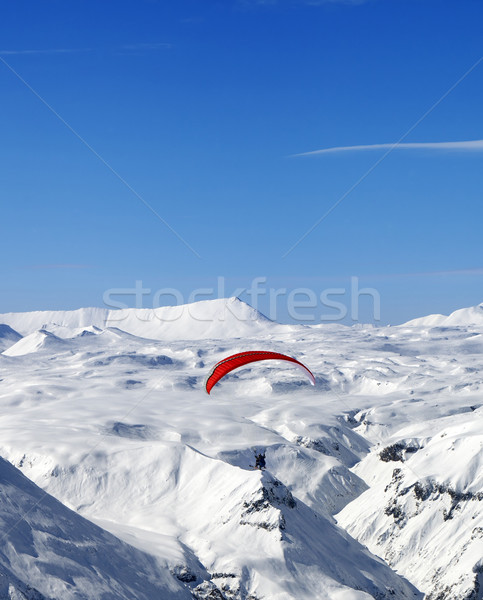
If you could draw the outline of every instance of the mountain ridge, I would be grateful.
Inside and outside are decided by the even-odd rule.
[[[114,327],[140,337],[159,340],[221,338],[249,336],[263,333],[271,329],[275,330],[285,326],[272,321],[253,307],[236,297],[231,297],[156,308],[142,308],[111,309],[90,307],[67,311],[38,311],[0,314],[0,322],[11,327],[24,336],[41,329],[49,329],[49,325],[57,328],[76,329],[92,326],[103,329]]]
[[[483,303],[470,307],[461,308],[454,311],[448,315],[437,314],[433,314],[413,319],[403,324],[403,326],[432,327],[449,327],[454,326],[483,325]]]

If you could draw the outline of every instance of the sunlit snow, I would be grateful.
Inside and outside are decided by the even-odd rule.
[[[397,327],[363,327],[283,325],[273,323],[236,298],[147,311],[90,309],[62,312],[13,313],[0,315],[1,373],[0,456],[0,481],[2,533],[0,540],[0,592],[5,598],[106,599],[182,598],[250,600],[399,600],[414,599],[475,600],[483,598],[483,469],[482,391],[483,305],[458,311],[449,317],[431,316]],[[310,368],[317,380],[314,389],[299,370],[277,363],[255,363],[230,374],[207,395],[203,383],[212,365],[225,356],[246,350],[270,350],[295,356]],[[266,453],[266,471],[254,469],[256,452]]]

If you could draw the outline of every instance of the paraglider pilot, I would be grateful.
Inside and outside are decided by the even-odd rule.
[[[265,453],[264,451],[263,453],[255,454],[255,460],[256,458],[255,467],[257,469],[262,470],[266,468]]]

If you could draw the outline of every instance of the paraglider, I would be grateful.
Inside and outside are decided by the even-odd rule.
[[[315,378],[309,369],[295,358],[277,352],[263,351],[248,351],[232,355],[218,362],[213,368],[206,380],[206,391],[209,395],[214,386],[226,375],[230,372],[249,363],[266,360],[274,360],[285,361],[293,363],[303,371],[308,377],[312,385],[315,385]]]
[[[255,458],[256,460],[255,465],[253,468],[260,470],[262,470],[266,469],[266,456],[265,452],[261,453],[255,453]]]

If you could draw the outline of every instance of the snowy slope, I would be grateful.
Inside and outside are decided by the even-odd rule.
[[[448,316],[437,314],[427,316],[415,319],[408,322],[404,325],[410,326],[425,327],[447,327],[472,325],[483,326],[483,303],[476,306],[457,310]]]
[[[358,475],[371,480],[371,488],[354,503],[345,508],[338,516],[339,523],[400,572],[413,573],[412,579],[420,589],[428,591],[427,600],[442,598],[454,600],[476,600],[482,597],[483,547],[482,477],[483,473],[481,411],[471,421],[466,417],[451,420],[430,439],[424,442],[411,431],[411,439],[402,439],[370,455],[356,470]]]
[[[237,298],[204,301],[173,307],[162,307],[154,309],[132,309],[112,310],[97,308],[85,308],[72,311],[41,311],[26,313],[8,313],[0,314],[0,322],[10,326],[23,335],[28,335],[40,329],[47,329],[54,332],[60,336],[69,335],[69,331],[92,326],[100,328],[115,327],[134,335],[151,339],[177,340],[182,339],[192,340],[212,338],[243,337],[278,331],[281,327],[265,317],[247,304]]]
[[[135,599],[150,600],[157,597],[169,600],[180,600],[191,597],[179,581],[162,565],[150,556],[128,545],[64,506],[39,488],[5,460],[0,459],[0,518],[2,534],[0,538],[0,592],[3,598],[34,600],[57,598],[64,600],[91,598],[107,600]]]
[[[57,317],[41,331],[45,342],[37,346],[39,331],[21,327],[21,315],[16,315],[17,327],[28,335],[0,356],[1,382],[0,453],[46,491],[78,513],[158,561],[168,582],[174,573],[184,592],[196,598],[299,600],[318,598],[340,600],[421,598],[423,591],[430,600],[476,600],[480,597],[481,519],[483,443],[481,437],[483,328],[476,325],[453,327],[284,327],[260,317],[240,301],[232,301],[240,314],[254,315],[249,335],[240,337],[239,319],[217,320],[227,301],[195,305],[174,324],[160,323],[167,338],[156,340],[132,320],[129,333],[120,328]],[[269,363],[252,364],[231,374],[207,396],[202,385],[212,365],[224,356],[246,349],[264,349],[285,352],[302,360],[315,373],[317,384],[313,389],[299,371]],[[253,470],[256,452],[266,452],[267,471]],[[29,313],[28,327],[39,327]],[[147,313],[149,327],[154,328],[153,314]],[[22,341],[29,352],[17,352]]]
[[[0,352],[6,349],[20,340],[22,336],[17,332],[9,326],[5,324],[0,324]]]
[[[83,327],[93,325],[100,327],[104,327],[109,315],[108,309],[94,308],[82,308],[74,311],[38,311],[23,313],[6,313],[0,314],[0,322],[8,325],[23,335],[31,334],[47,325],[56,325],[71,328]]]
[[[66,348],[66,347],[63,341],[55,335],[47,330],[39,330],[24,337],[6,349],[3,354],[7,356],[18,356],[32,353],[43,349],[47,349],[54,353],[59,352]]]

